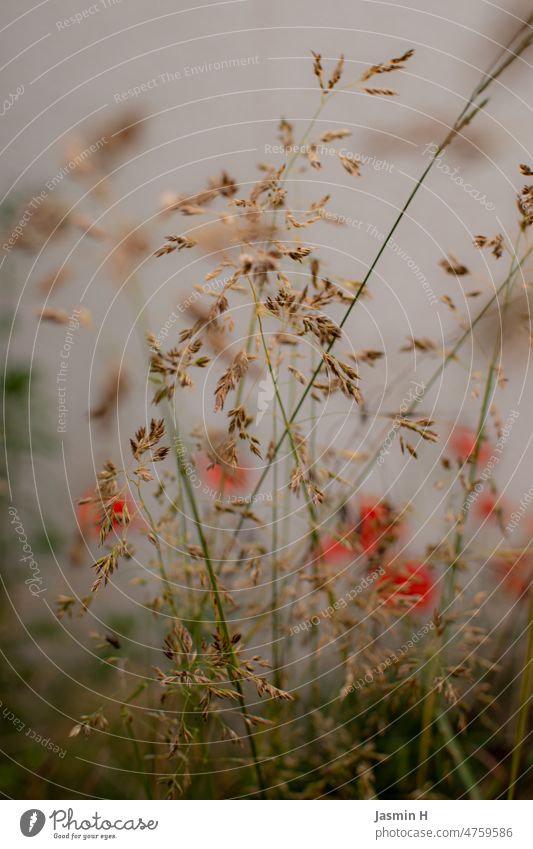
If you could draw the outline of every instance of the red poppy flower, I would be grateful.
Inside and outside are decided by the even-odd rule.
[[[98,536],[103,516],[103,510],[99,502],[89,501],[79,505],[78,510],[78,520],[80,529],[83,534],[89,533],[94,536]],[[129,525],[134,524],[133,520],[136,514],[136,507],[133,501],[127,497],[119,497],[114,501],[111,509],[113,529],[117,532],[123,527],[124,523],[125,510],[126,508],[130,520]],[[94,492],[89,492],[83,498],[94,498]]]
[[[399,529],[389,504],[385,501],[363,497],[360,503],[358,533],[363,552],[369,555],[385,548],[387,543],[397,541]]]
[[[406,604],[412,608],[421,610],[430,607],[433,603],[435,595],[435,586],[431,572],[425,565],[411,560],[397,567],[390,567],[378,580],[376,585],[380,593],[381,600],[389,607],[400,607],[404,608]]]
[[[473,430],[463,427],[459,427],[454,430],[450,440],[450,444],[452,449],[455,454],[462,462],[466,462],[474,453],[476,444],[476,434]],[[483,465],[487,463],[491,455],[491,448],[488,442],[483,438],[480,445],[478,455],[478,462]]]
[[[483,520],[487,519],[497,521],[498,519],[498,514],[503,508],[502,501],[498,499],[496,495],[492,493],[490,493],[483,496],[476,501],[474,509],[474,513],[478,518]]]
[[[496,568],[504,588],[512,595],[518,597],[524,596],[533,587],[533,560],[529,557],[523,557],[515,563],[502,562],[496,563]]]
[[[197,467],[202,479],[208,488],[216,495],[222,494],[241,495],[245,493],[249,489],[250,483],[250,476],[248,470],[237,465],[234,467],[225,463],[217,463],[212,466],[212,460],[205,455],[201,455],[197,460]]]
[[[332,536],[327,535],[323,537],[320,545],[321,551],[321,558],[327,563],[335,564],[352,558],[354,555],[350,548],[342,541]]]

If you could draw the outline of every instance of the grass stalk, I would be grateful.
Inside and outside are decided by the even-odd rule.
[[[477,783],[472,773],[456,735],[454,733],[448,718],[445,714],[440,714],[437,719],[437,725],[444,739],[446,747],[455,763],[458,774],[461,779],[470,799],[479,800],[481,797],[476,785]]]
[[[443,609],[448,612],[453,603],[456,575],[463,549],[464,533],[464,525],[468,516],[470,505],[469,495],[476,478],[479,455],[486,421],[493,393],[497,362],[501,351],[502,344],[501,335],[496,338],[488,370],[476,432],[474,447],[470,460],[468,480],[468,489],[459,514],[453,549],[453,557],[446,576],[442,605]],[[439,667],[449,619],[449,614],[437,639],[437,647],[431,658],[428,671],[428,689],[424,699],[422,714],[422,729],[419,753],[418,783],[421,788],[426,779],[433,726],[433,719],[437,704],[437,693],[434,683]],[[510,268],[504,282],[504,301],[502,309],[502,331],[514,279],[521,266],[516,260],[520,238],[519,236],[512,255]]]
[[[174,442],[175,454],[179,476],[184,489],[193,514],[193,521],[206,565],[212,594],[214,601],[215,613],[228,655],[227,672],[237,691],[239,706],[244,722],[246,736],[248,740],[260,794],[264,799],[266,788],[259,760],[255,738],[252,732],[241,680],[238,673],[239,663],[231,639],[216,575],[203,529],[199,510],[194,491],[191,485],[183,454],[183,450],[175,408],[168,403],[168,408],[172,423],[172,437]],[[145,309],[137,281],[134,276],[132,288],[133,296],[139,310],[139,315],[145,316]],[[159,565],[165,585],[170,588],[165,569],[157,533],[154,533]],[[145,511],[153,529],[154,524],[147,508],[143,501]]]
[[[521,677],[519,700],[519,708],[514,745],[511,764],[509,785],[507,797],[510,801],[514,798],[519,777],[521,757],[527,735],[527,726],[532,696],[533,674],[533,594],[530,594],[529,620],[525,661]]]
[[[259,760],[255,738],[252,731],[241,680],[239,676],[239,662],[231,640],[231,636],[225,613],[217,578],[202,525],[200,514],[183,455],[179,434],[175,429],[176,448],[175,453],[179,471],[193,515],[193,521],[206,566],[214,603],[215,613],[228,658],[226,667],[230,678],[233,682],[237,692],[240,710],[244,720],[245,730],[249,743],[260,794],[264,799],[266,788]]]

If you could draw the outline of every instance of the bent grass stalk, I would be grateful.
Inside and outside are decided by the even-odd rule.
[[[181,444],[177,422],[173,411],[175,454],[179,472],[182,478],[187,496],[193,515],[193,521],[206,565],[217,617],[228,657],[227,670],[230,678],[233,682],[237,691],[240,710],[243,717],[246,735],[249,743],[261,798],[265,797],[266,788],[258,755],[255,738],[251,728],[248,712],[241,680],[238,673],[239,663],[231,639],[216,575],[203,529],[200,515],[194,492],[190,482],[187,468],[180,448]]]
[[[206,537],[203,531],[200,514],[194,491],[189,479],[188,470],[183,455],[181,438],[175,408],[167,397],[167,406],[172,424],[172,437],[178,472],[193,514],[193,521],[206,565],[216,614],[228,657],[227,672],[237,691],[239,708],[243,718],[246,736],[248,740],[261,799],[265,798],[266,788],[258,755],[255,738],[252,730],[241,680],[238,673],[239,663],[233,646],[221,596]],[[155,533],[156,547],[162,576],[166,574],[157,533]],[[132,290],[137,301],[141,301],[138,283],[134,277]],[[145,504],[144,509],[150,521],[151,527],[155,527]],[[145,315],[145,307],[143,303],[139,311],[139,315]],[[169,586],[168,578],[164,578],[165,582]]]
[[[279,596],[278,585],[278,522],[277,499],[272,498],[272,534],[271,539],[272,549],[271,582],[272,580],[270,613],[271,619],[271,631],[273,668],[273,679],[275,687],[281,687],[281,665],[279,639],[279,621],[278,600]],[[277,396],[275,396],[272,411],[272,430],[274,443],[276,441],[277,425]],[[275,464],[273,470],[273,484],[274,492],[277,492],[278,484],[278,465]]]

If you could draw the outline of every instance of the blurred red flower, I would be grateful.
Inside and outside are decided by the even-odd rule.
[[[82,534],[90,534],[96,537],[99,535],[100,528],[104,513],[102,505],[96,501],[87,501],[78,505],[78,522]],[[113,529],[116,531],[124,525],[125,509],[126,508],[130,520],[129,525],[135,525],[136,511],[136,506],[132,499],[128,497],[118,497],[113,503],[111,508]],[[89,492],[84,497],[84,499],[94,498],[94,492]]]
[[[487,519],[497,521],[499,517],[499,514],[503,512],[505,506],[502,501],[494,493],[489,493],[479,498],[476,502],[474,508],[475,515],[480,519]]]
[[[396,541],[399,535],[399,525],[388,502],[363,495],[360,502],[359,513],[359,523],[357,529],[363,552],[369,555],[383,549],[389,544]]]
[[[243,495],[250,487],[250,475],[247,469],[239,466],[235,466],[225,463],[216,463],[213,465],[212,461],[207,455],[203,454],[197,458],[197,467],[200,475],[205,484],[216,495],[220,494]]]
[[[476,444],[476,432],[468,428],[462,427],[457,427],[453,432],[450,441],[451,448],[455,454],[462,462],[466,462],[474,453]],[[491,448],[488,442],[483,438],[480,445],[478,455],[478,462],[483,465],[487,463],[491,455]]]
[[[376,583],[382,601],[389,607],[400,607],[405,608],[406,603],[413,609],[426,609],[432,605],[435,597],[435,586],[432,574],[428,567],[421,563],[414,561],[404,563],[397,567],[389,567]]]
[[[501,561],[496,564],[496,569],[505,590],[514,596],[519,597],[523,596],[531,590],[533,582],[533,559],[529,556],[524,556],[514,563]]]
[[[346,543],[329,535],[325,535],[322,540],[320,545],[321,551],[321,558],[327,563],[333,564],[348,560],[354,556],[354,552],[350,549]],[[344,537],[344,533],[340,532],[339,535]]]

